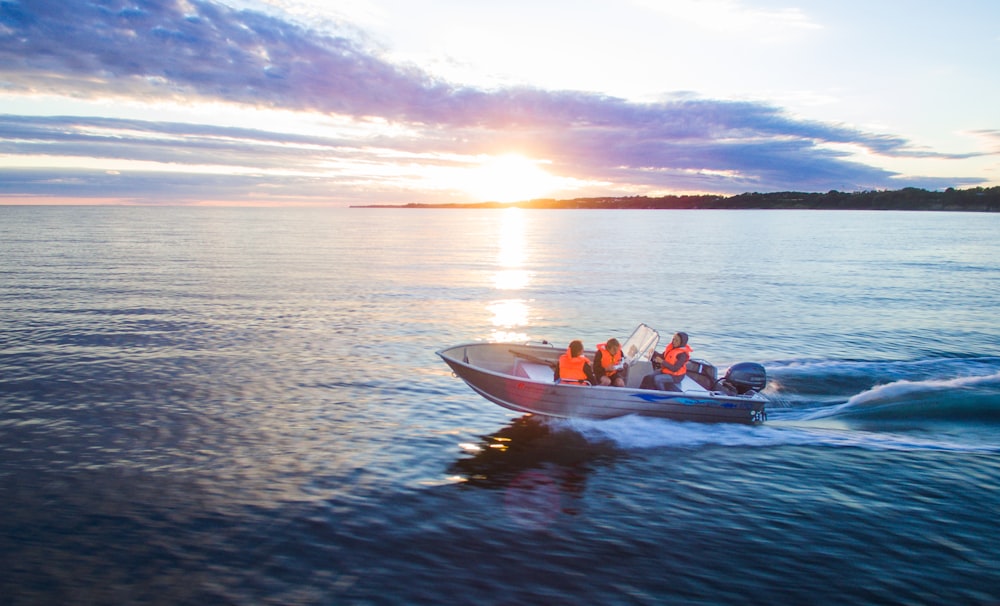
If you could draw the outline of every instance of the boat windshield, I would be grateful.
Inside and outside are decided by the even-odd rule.
[[[652,328],[644,324],[639,324],[622,346],[626,362],[631,364],[639,360],[648,360],[652,354],[659,340],[659,333]]]

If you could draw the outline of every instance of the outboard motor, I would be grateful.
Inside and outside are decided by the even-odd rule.
[[[767,382],[765,369],[761,364],[749,362],[742,362],[734,365],[728,369],[722,382],[734,389],[737,394],[742,395],[750,391],[762,391],[765,387]]]

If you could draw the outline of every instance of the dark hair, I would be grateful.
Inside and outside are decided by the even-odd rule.
[[[580,355],[584,351],[584,346],[581,340],[574,340],[570,343],[569,348],[571,356],[575,357]]]
[[[619,341],[615,338],[610,338],[606,343],[606,348],[610,348],[614,347],[621,348],[621,345]]]
[[[677,332],[675,336],[679,336],[681,341],[680,346],[683,346],[682,347],[688,343],[689,337],[687,333],[685,332]]]

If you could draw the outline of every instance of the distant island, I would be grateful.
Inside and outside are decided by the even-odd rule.
[[[687,195],[580,198],[560,200],[552,199],[539,199],[510,203],[499,202],[434,204],[414,203],[403,205],[376,205],[352,206],[356,208],[426,208],[485,209],[514,207],[528,209],[795,209],[836,210],[900,210],[933,211],[1000,212],[1000,187],[961,189],[949,188],[943,191],[931,191],[915,188],[887,191],[865,191],[849,193],[834,191],[823,193],[784,192],[766,193],[745,193],[731,196],[711,195]]]

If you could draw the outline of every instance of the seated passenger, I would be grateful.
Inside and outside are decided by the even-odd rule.
[[[677,332],[671,342],[666,348],[662,355],[654,354],[652,361],[661,363],[660,372],[644,377],[641,387],[647,389],[657,389],[667,391],[681,391],[680,384],[686,373],[686,366],[693,348],[688,345],[688,335],[683,332]]]
[[[605,343],[599,344],[593,360],[593,370],[599,385],[623,387],[626,383],[623,355],[620,344],[616,339],[612,338]]]
[[[558,366],[555,373],[555,378],[558,382],[565,383],[594,384],[596,381],[590,361],[583,354],[584,347],[582,341],[574,340],[570,344],[566,352],[560,356]]]

